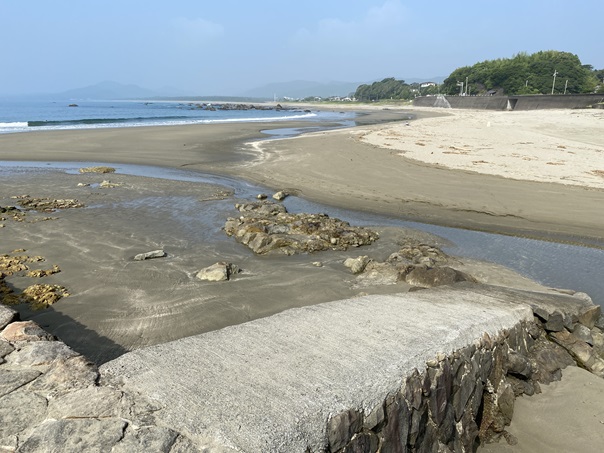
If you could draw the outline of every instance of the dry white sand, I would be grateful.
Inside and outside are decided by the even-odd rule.
[[[604,189],[604,110],[558,110],[510,111],[443,110],[451,115],[440,117],[426,118],[419,121],[383,126],[365,134],[361,139],[367,143],[394,150],[404,157],[435,165],[516,179],[576,185]]]

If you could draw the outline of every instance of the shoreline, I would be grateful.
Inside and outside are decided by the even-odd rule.
[[[604,189],[508,178],[438,165],[402,156],[397,151],[373,142],[378,134],[417,129],[424,122],[449,122],[460,112],[436,111],[421,109],[391,109],[381,106],[379,110],[365,110],[358,126],[306,133],[292,138],[268,138],[262,131],[287,127],[291,129],[326,125],[304,122],[250,123],[148,127],[37,132],[0,135],[0,160],[125,163],[178,168],[240,178],[277,190],[287,188],[303,197],[326,205],[390,216],[412,221],[600,248],[604,248],[597,206],[604,204]],[[410,114],[416,115],[409,128],[401,118]]]
[[[73,294],[40,313],[19,308],[25,321],[31,319],[98,364],[130,351],[264,317],[293,308],[368,294],[402,293],[410,289],[404,284],[362,287],[342,264],[344,259],[365,254],[382,261],[409,237],[430,244],[439,240],[430,234],[401,228],[379,228],[380,241],[345,253],[331,252],[309,255],[257,257],[220,231],[227,216],[237,214],[232,205],[250,194],[226,194],[220,185],[116,174],[68,174],[60,171],[24,172],[0,180],[4,203],[12,196],[30,192],[31,196],[79,199],[90,208],[61,210],[53,221],[9,222],[0,231],[0,254],[23,248],[28,255],[45,257],[42,267],[60,266],[61,272],[44,278],[43,283],[64,285]],[[600,213],[603,191],[552,183],[521,181],[448,169],[406,159],[387,149],[361,142],[360,137],[367,132],[407,126],[391,123],[320,132],[289,139],[262,140],[267,124],[207,125],[45,132],[0,137],[0,159],[18,161],[96,162],[155,166],[226,175],[275,189],[289,189],[302,197],[353,210],[376,212],[400,218],[412,216],[438,224],[451,223],[494,231],[565,238],[602,243]],[[500,265],[463,259],[457,267],[488,284],[545,292],[553,291]],[[230,282],[206,283],[193,278],[198,270],[223,259],[245,270]],[[539,407],[528,398],[519,420],[527,439],[542,431],[532,422]],[[582,391],[579,376],[564,377],[561,393],[547,399],[574,401]],[[164,260],[132,261],[135,254],[161,248],[169,254]],[[33,282],[18,276],[9,283],[19,290]],[[385,121],[401,113],[376,111],[373,119]],[[107,190],[94,187],[104,178],[121,185]],[[593,418],[592,412],[576,412],[573,421]],[[517,209],[531,209],[530,215],[516,216]],[[553,408],[551,414],[567,413],[563,409]],[[32,214],[32,221],[48,214]],[[562,416],[551,421],[564,425]],[[577,272],[590,272],[589,265]],[[413,129],[422,120],[410,122]],[[496,199],[507,203],[488,204]],[[560,425],[552,431],[565,432]],[[79,182],[93,185],[80,187]]]
[[[387,147],[364,141],[366,135],[403,128],[409,130],[422,123],[421,119],[409,127],[403,122],[365,128],[361,127],[306,134],[292,139],[256,142],[255,146],[261,155],[261,160],[249,162],[246,166],[228,170],[230,175],[240,175],[259,184],[292,187],[302,196],[322,204],[338,207],[346,206],[356,210],[396,217],[418,222],[598,248],[604,248],[600,225],[601,217],[597,209],[604,201],[604,190],[599,188],[539,181],[481,173],[474,170],[452,168],[403,156]],[[423,119],[425,121],[443,121],[455,118],[454,114]],[[604,147],[599,158],[604,168]],[[321,149],[329,149],[337,152],[328,154]],[[298,169],[305,176],[297,178]]]

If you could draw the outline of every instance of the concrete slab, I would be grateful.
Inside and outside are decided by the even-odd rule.
[[[511,293],[494,287],[464,285],[388,296],[369,296],[295,309],[244,324],[128,353],[100,368],[102,381],[120,383],[125,391],[139,392],[152,398],[164,408],[158,415],[166,425],[188,433],[202,443],[219,451],[232,449],[247,452],[273,451],[304,452],[308,446],[317,451],[325,447],[326,424],[329,417],[351,408],[368,412],[384,400],[385,396],[398,390],[403,379],[416,368],[424,369],[426,362],[440,353],[448,354],[471,344],[485,334],[494,335],[525,320],[533,320],[532,310],[522,302],[522,292]]]

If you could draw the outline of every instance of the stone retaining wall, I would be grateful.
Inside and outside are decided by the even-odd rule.
[[[464,109],[493,110],[525,110],[548,109],[565,109],[588,108],[604,102],[604,95],[600,94],[570,94],[566,95],[533,95],[511,96],[424,96],[415,98],[413,102],[413,106],[424,107],[434,107]]]
[[[600,376],[604,376],[604,323],[599,308],[580,295],[554,296],[463,284],[459,289],[422,291],[420,301],[464,299],[464,304],[475,298],[477,310],[487,310],[488,304],[529,304],[533,313],[532,319],[524,317],[510,327],[487,333],[448,354],[440,353],[404,374],[399,382],[370,408],[353,405],[307,426],[301,421],[306,417],[314,419],[316,414],[304,414],[300,407],[283,407],[283,420],[271,419],[270,423],[278,433],[283,424],[289,430],[274,444],[266,443],[268,451],[294,451],[288,445],[301,445],[311,438],[319,439],[319,443],[308,441],[305,451],[354,452],[378,453],[413,451],[470,452],[478,443],[504,437],[511,442],[515,441],[504,431],[513,416],[514,397],[539,392],[541,384],[560,379],[562,368],[576,363]],[[194,431],[220,432],[223,426],[204,426],[215,393],[229,392],[229,388],[205,388],[204,366],[195,369],[199,382],[165,380],[170,371],[158,362],[141,363],[118,359],[105,367],[102,378],[95,366],[30,321],[21,322],[14,311],[0,305],[0,452],[93,451],[135,452],[258,451],[219,435],[211,440]],[[229,360],[241,364],[243,375],[252,374],[254,342],[249,333],[271,324],[271,318],[244,325],[251,352],[240,359],[211,356],[209,363],[215,363],[227,376]],[[150,372],[158,389],[170,388],[183,397],[167,407],[157,391],[143,391],[132,384],[133,378]],[[294,391],[304,383],[302,376],[289,383],[287,375],[275,370],[268,380],[281,380]],[[190,389],[204,396],[208,406],[188,407],[186,394]],[[233,416],[241,431],[247,408],[244,400],[237,400]],[[176,357],[168,364],[178,375],[199,364],[194,359],[189,363],[180,363]],[[365,298],[357,307],[374,306],[368,319],[373,318],[383,299]],[[275,393],[273,398],[260,398],[268,406],[264,414],[269,417],[268,407],[285,403]],[[413,296],[403,294],[398,297],[413,317]],[[317,355],[314,360],[336,361],[348,348],[342,348],[331,356]],[[256,382],[242,390],[250,396],[260,392],[264,383]],[[307,349],[320,341],[310,333],[303,335]],[[184,350],[184,356],[211,355],[209,350]],[[250,431],[258,438],[272,434],[260,426]],[[331,310],[330,303],[320,307],[321,320]],[[186,424],[173,417],[175,409],[177,414],[186,413]],[[332,303],[338,306],[354,305],[351,300]],[[386,351],[373,350],[376,362]],[[398,345],[403,356],[408,348],[404,342]],[[217,338],[222,342],[229,332],[223,330]],[[371,388],[375,383],[370,379],[361,386]],[[296,349],[291,349],[291,360],[296,361]],[[295,336],[285,323],[286,335]],[[352,325],[361,325],[363,321],[357,318]],[[448,335],[431,331],[425,335]],[[338,395],[344,402],[351,395]],[[302,314],[317,307],[298,310]],[[383,393],[376,385],[374,392]]]
[[[530,395],[541,392],[540,384],[548,384],[561,378],[561,368],[577,364],[604,378],[604,337],[601,328],[593,328],[594,316],[599,315],[598,307],[583,318],[592,329],[578,322],[572,323],[573,314],[557,312],[551,316],[545,316],[549,321],[536,315],[534,322],[524,322],[494,338],[485,335],[482,339],[448,357],[440,356],[429,362],[423,372],[416,371],[406,379],[398,392],[390,396],[366,416],[354,410],[343,412],[329,420],[328,429],[330,452],[402,452],[406,451],[473,452],[480,443],[498,441],[515,444],[516,440],[505,429],[512,421],[515,398],[523,394]],[[588,342],[579,339],[580,330],[599,336],[599,347],[597,353]],[[552,319],[560,320],[565,317],[571,322],[568,326],[575,334],[559,324],[551,325]],[[584,351],[583,360],[579,351]],[[546,314],[537,308],[541,315]]]

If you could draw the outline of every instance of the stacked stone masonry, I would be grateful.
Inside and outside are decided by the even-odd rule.
[[[604,96],[601,94],[570,94],[566,95],[528,95],[506,96],[446,96],[442,95],[434,96],[425,96],[414,98],[413,105],[419,107],[432,107],[462,109],[495,110],[522,110],[557,109],[600,108],[600,106],[604,101]]]
[[[325,420],[325,448],[320,451],[355,453],[426,452],[473,452],[478,444],[503,438],[510,443],[516,441],[504,430],[513,417],[515,396],[540,392],[540,385],[561,379],[561,368],[576,364],[604,378],[604,322],[599,306],[578,304],[555,308],[532,305],[535,322],[522,322],[494,337],[487,335],[448,356],[442,354],[429,361],[424,368],[402,378],[399,390],[386,396],[379,405],[368,412],[353,407]],[[20,322],[16,311],[0,305],[0,452],[86,451],[161,452],[232,451],[227,448],[204,446],[193,437],[162,419],[162,409],[147,396],[125,391],[115,385],[99,384],[99,369],[31,321]]]

